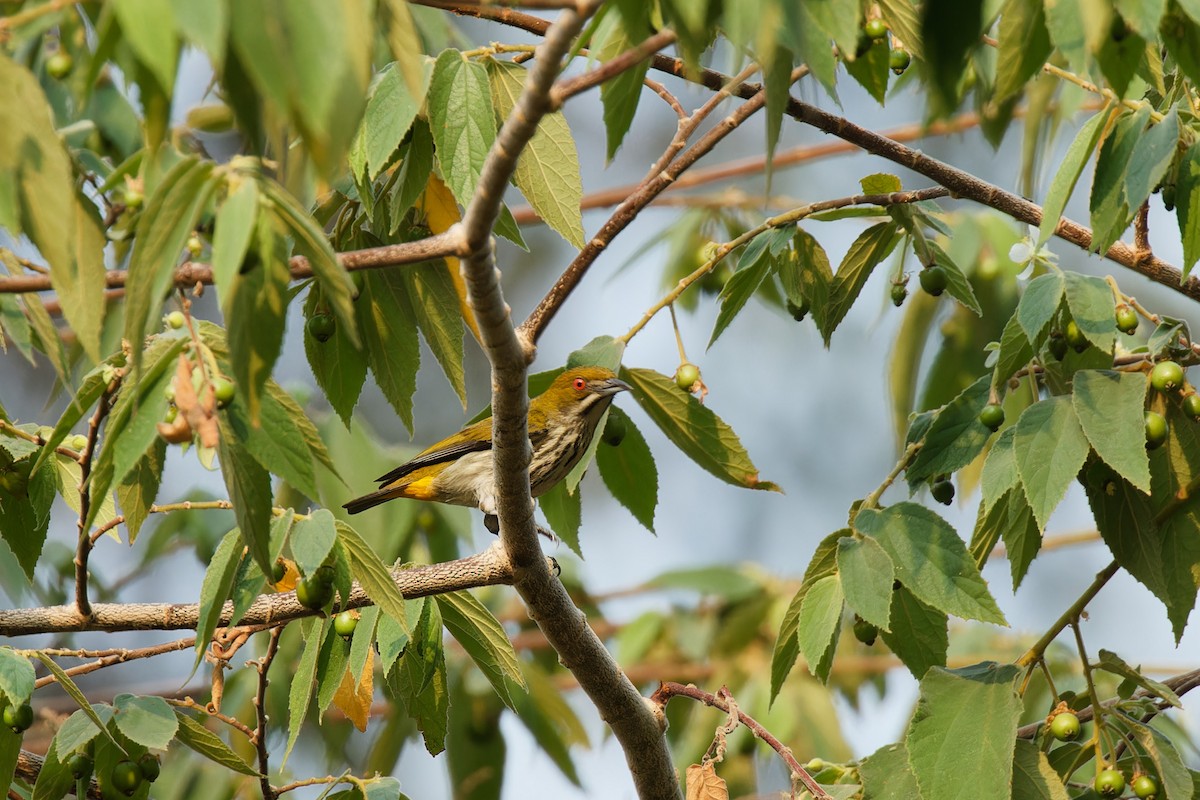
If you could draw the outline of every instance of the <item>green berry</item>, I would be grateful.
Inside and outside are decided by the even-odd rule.
[[[164,421],[166,424],[170,424],[174,423],[178,415],[178,408],[174,405],[169,405],[164,416]]]
[[[900,48],[896,48],[891,51],[889,55],[889,66],[893,73],[897,75],[903,74],[909,66],[911,62],[911,57],[907,50]]]
[[[171,311],[166,318],[166,322],[169,328],[177,330],[183,328],[186,323],[185,315],[179,311]]]
[[[803,766],[808,773],[814,773],[822,771],[826,767],[826,763],[820,758],[813,758]]]
[[[1167,420],[1160,414],[1148,410],[1144,415],[1146,444],[1147,449],[1154,449],[1162,445],[1166,441],[1168,430]]]
[[[1175,361],[1163,361],[1158,363],[1153,367],[1150,377],[1151,384],[1155,390],[1161,393],[1167,393],[1175,390],[1182,386],[1184,381],[1184,369]]]
[[[1173,211],[1176,201],[1177,190],[1175,184],[1169,184],[1163,187],[1162,198],[1164,206],[1167,211]]]
[[[155,756],[149,753],[144,753],[138,760],[137,764],[142,776],[146,782],[152,783],[157,780],[161,772],[161,765],[159,759]]]
[[[333,594],[332,582],[323,582],[318,575],[306,577],[299,581],[295,589],[298,602],[304,607],[313,610],[318,610],[324,607],[332,600]]]
[[[786,303],[786,308],[788,312],[793,318],[797,322],[803,321],[811,308],[807,302],[796,303],[789,299]]]
[[[67,77],[71,72],[73,68],[73,59],[70,54],[62,50],[58,50],[45,61],[45,68],[48,75],[56,80],[61,80]]]
[[[22,704],[6,706],[1,716],[4,725],[8,727],[15,733],[20,733],[28,729],[33,724],[34,716],[32,708],[27,702]]]
[[[283,580],[287,573],[287,565],[281,560],[277,560],[272,567],[272,583],[277,584]]]
[[[1051,333],[1047,345],[1049,351],[1056,360],[1061,361],[1065,358],[1069,345],[1061,332],[1056,331]]]
[[[980,422],[986,427],[992,431],[998,430],[1005,420],[1005,416],[1003,408],[999,404],[993,403],[988,403],[981,411],[979,415]]]
[[[603,443],[609,446],[614,447],[619,446],[623,440],[626,434],[626,424],[625,419],[614,414],[610,413],[607,419],[602,438]]]
[[[926,293],[936,297],[941,295],[947,287],[948,283],[948,279],[944,268],[934,265],[922,270],[919,274],[919,281],[922,288]]]
[[[890,296],[894,306],[899,307],[903,304],[908,295],[908,291],[905,284],[893,283],[890,292]]]
[[[1074,713],[1068,712],[1063,712],[1054,716],[1050,724],[1050,730],[1055,739],[1062,741],[1070,741],[1075,739],[1079,735],[1081,727],[1079,719]]]
[[[951,504],[955,494],[955,490],[953,484],[948,480],[938,480],[931,484],[930,489],[932,497],[939,503],[947,506]]]
[[[144,196],[142,191],[131,186],[127,186],[124,192],[123,203],[129,209],[135,209],[140,208],[144,201]]]
[[[334,619],[334,629],[336,633],[344,638],[348,638],[352,637],[356,629],[358,622],[358,617],[354,612],[347,610],[339,613]]]
[[[870,39],[878,41],[884,38],[888,32],[888,25],[880,18],[875,18],[867,20],[862,29],[864,34]]]
[[[67,760],[67,767],[72,777],[78,780],[84,779],[91,775],[94,765],[93,761],[86,753],[76,752]]]
[[[870,646],[874,644],[879,633],[878,628],[872,624],[856,616],[853,625],[853,633],[857,640],[866,646]]]
[[[1065,335],[1066,343],[1076,351],[1081,353],[1089,347],[1090,343],[1073,319],[1067,325],[1065,329]]]
[[[203,251],[203,243],[199,236],[192,234],[188,239],[186,243],[186,248],[191,258],[199,258]]]
[[[1138,315],[1131,307],[1126,304],[1122,304],[1116,307],[1115,315],[1116,325],[1121,332],[1132,335],[1138,327]]]
[[[87,436],[81,434],[77,434],[72,436],[69,440],[68,447],[77,451],[82,451],[87,446],[88,440]]]
[[[696,365],[685,362],[679,366],[675,374],[675,380],[677,387],[686,392],[691,392],[693,387],[700,379],[700,370]]]
[[[1183,398],[1183,412],[1194,419],[1200,419],[1200,396],[1194,393],[1188,395]]]
[[[1120,771],[1110,768],[1099,771],[1094,782],[1094,788],[1097,793],[1104,797],[1117,797],[1125,790],[1125,780],[1123,775]]]
[[[229,405],[232,401],[236,393],[236,387],[234,383],[223,377],[218,377],[213,380],[214,395],[219,408],[223,408]]]
[[[1131,787],[1135,795],[1142,800],[1154,800],[1158,793],[1159,788],[1156,780],[1152,777],[1148,775],[1143,774],[1135,777],[1131,783]]]
[[[110,776],[113,787],[125,795],[132,795],[137,792],[143,780],[142,772],[138,765],[131,761],[123,760],[116,763],[113,768]]]
[[[323,343],[327,341],[334,335],[336,327],[336,321],[332,315],[325,313],[318,313],[308,319],[306,326],[306,330],[311,337],[318,342]]]
[[[317,580],[326,585],[332,586],[336,576],[336,569],[330,564],[322,564],[317,570],[315,576]]]

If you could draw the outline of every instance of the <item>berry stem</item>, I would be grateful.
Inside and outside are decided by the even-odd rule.
[[[678,325],[673,301],[668,306],[674,333],[678,349],[681,364],[690,363],[686,354],[684,345]]]
[[[863,500],[860,508],[875,508],[883,494],[903,471],[910,465],[922,446],[923,440],[909,444],[893,468],[880,485]]]
[[[1079,617],[1077,614],[1069,623],[1074,635],[1081,665],[1086,681],[1093,711],[1094,733],[1092,737],[1097,765],[1104,763],[1102,738],[1104,732],[1103,709],[1093,678],[1090,664],[1079,624]]]

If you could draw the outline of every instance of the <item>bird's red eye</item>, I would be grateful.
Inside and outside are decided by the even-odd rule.
[[[573,387],[578,391],[583,391],[587,385],[585,379],[581,377],[578,377],[573,380]]]

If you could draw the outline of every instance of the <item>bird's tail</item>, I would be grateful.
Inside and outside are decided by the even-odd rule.
[[[394,488],[388,489],[385,488],[351,500],[342,506],[351,514],[356,514],[381,504],[401,495],[397,493]]]

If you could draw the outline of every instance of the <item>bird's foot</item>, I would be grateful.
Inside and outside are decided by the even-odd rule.
[[[499,523],[498,516],[494,514],[484,514],[484,523],[487,530],[494,535],[499,535]],[[542,536],[547,538],[550,542],[558,544],[559,540],[553,532],[539,525],[536,525],[537,532]]]

